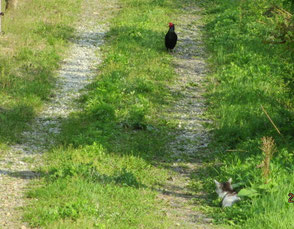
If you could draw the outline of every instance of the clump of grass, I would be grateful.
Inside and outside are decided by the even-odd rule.
[[[260,149],[262,150],[264,157],[262,164],[262,168],[263,176],[265,180],[265,183],[268,183],[269,179],[270,171],[270,162],[274,153],[277,151],[276,146],[273,138],[271,137],[263,137],[262,140],[262,145]]]

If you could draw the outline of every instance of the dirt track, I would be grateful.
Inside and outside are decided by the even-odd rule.
[[[179,124],[176,133],[170,133],[175,137],[175,141],[171,142],[168,149],[174,162],[171,167],[174,172],[164,186],[164,190],[159,197],[167,203],[166,211],[171,220],[176,221],[176,228],[212,228],[212,220],[201,213],[193,202],[193,198],[200,198],[205,199],[205,194],[201,193],[197,193],[189,188],[190,177],[202,166],[201,158],[209,157],[207,147],[209,140],[209,135],[203,125],[210,121],[204,118],[204,114],[206,107],[203,95],[207,71],[207,67],[205,61],[205,50],[202,42],[201,27],[203,23],[201,20],[201,9],[194,5],[187,5],[182,9],[182,13],[176,25],[176,31],[179,38],[178,43],[173,54],[175,58],[174,61],[175,70],[178,76],[176,82],[170,89],[173,95],[180,95],[180,99],[173,102],[172,109],[168,110],[166,115],[168,120]]]
[[[104,36],[107,31],[108,27],[106,20],[113,11],[117,9],[111,0],[105,9],[105,4],[97,4],[97,0],[85,0],[83,4],[81,16],[79,21],[76,26],[76,39],[72,41],[71,47],[59,70],[56,74],[57,82],[57,88],[54,92],[54,96],[51,101],[45,104],[41,112],[29,126],[29,131],[22,133],[22,143],[12,146],[6,153],[0,163],[0,228],[10,228],[12,229],[29,227],[21,221],[21,207],[25,207],[25,200],[24,196],[27,186],[31,179],[38,178],[38,173],[34,172],[42,163],[42,154],[53,145],[56,137],[60,131],[61,119],[65,118],[73,111],[78,109],[73,101],[80,96],[80,92],[96,73],[97,67],[101,61],[99,54],[99,50],[104,41]]]

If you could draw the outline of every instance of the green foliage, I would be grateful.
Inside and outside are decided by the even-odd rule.
[[[244,189],[246,188],[242,189],[238,192],[238,196],[241,197],[247,197],[251,198],[256,196],[260,194],[254,189]]]
[[[215,168],[205,170],[222,182],[232,176],[234,183],[240,183],[238,189],[242,201],[232,208],[221,211],[216,207],[216,203],[212,203],[210,211],[218,223],[225,223],[244,228],[291,228],[294,221],[284,216],[293,214],[293,207],[287,203],[288,194],[294,186],[294,182],[288,179],[293,176],[292,164],[294,147],[293,142],[293,80],[293,54],[286,44],[277,44],[265,42],[272,33],[271,28],[264,22],[268,19],[265,13],[273,4],[291,11],[291,4],[286,1],[266,1],[262,0],[254,1],[243,0],[239,1],[215,1],[206,1],[205,7],[207,16],[206,35],[206,44],[211,54],[210,61],[214,73],[210,74],[207,98],[210,105],[209,113],[215,121],[214,139],[211,145],[211,149],[215,154],[215,162],[211,164]],[[261,165],[262,160],[261,141],[262,136],[272,136],[277,144],[278,152],[273,156],[270,167],[269,183],[265,185],[262,175]],[[263,106],[283,135],[279,135],[261,108]],[[210,189],[214,188],[212,181],[203,188]],[[221,166],[215,167],[216,163]]]

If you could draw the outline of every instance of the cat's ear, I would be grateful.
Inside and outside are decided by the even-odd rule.
[[[217,187],[220,187],[220,183],[216,180],[214,180],[215,183]]]
[[[230,189],[233,190],[232,183],[232,178],[229,178],[228,183]]]

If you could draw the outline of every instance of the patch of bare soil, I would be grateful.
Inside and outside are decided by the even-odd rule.
[[[64,59],[57,74],[57,87],[54,98],[46,104],[41,112],[30,125],[29,130],[22,134],[22,143],[12,146],[0,160],[0,228],[10,228],[14,229],[21,228],[28,228],[27,224],[23,223],[21,217],[22,209],[26,204],[24,194],[31,179],[38,179],[39,175],[35,170],[42,165],[42,154],[53,146],[56,138],[60,132],[61,119],[65,118],[72,112],[78,109],[75,101],[80,95],[82,90],[91,80],[95,76],[97,67],[101,60],[99,50],[104,41],[104,37],[109,27],[107,23],[108,18],[118,9],[114,0],[109,1],[97,0],[85,0],[83,3],[82,11],[79,21],[76,26],[76,39],[72,41],[72,45],[66,59]]]
[[[175,228],[215,228],[212,224],[212,219],[206,216],[201,212],[193,199],[205,199],[205,193],[198,192],[189,188],[191,177],[196,174],[197,170],[203,166],[201,160],[209,155],[207,148],[209,141],[209,136],[208,131],[204,128],[204,124],[210,121],[204,117],[206,106],[203,94],[205,91],[204,85],[207,72],[207,68],[205,60],[205,52],[202,41],[201,30],[201,9],[194,6],[188,6],[182,9],[182,13],[175,28],[178,35],[178,43],[173,54],[175,70],[178,76],[175,83],[170,89],[173,94],[180,95],[180,99],[174,102],[172,109],[167,111],[167,119],[178,125],[176,133],[170,133],[176,139],[170,143],[169,148],[173,161],[171,168],[171,175],[164,186],[163,191],[159,196],[166,204],[166,211],[168,216],[175,224]]]

